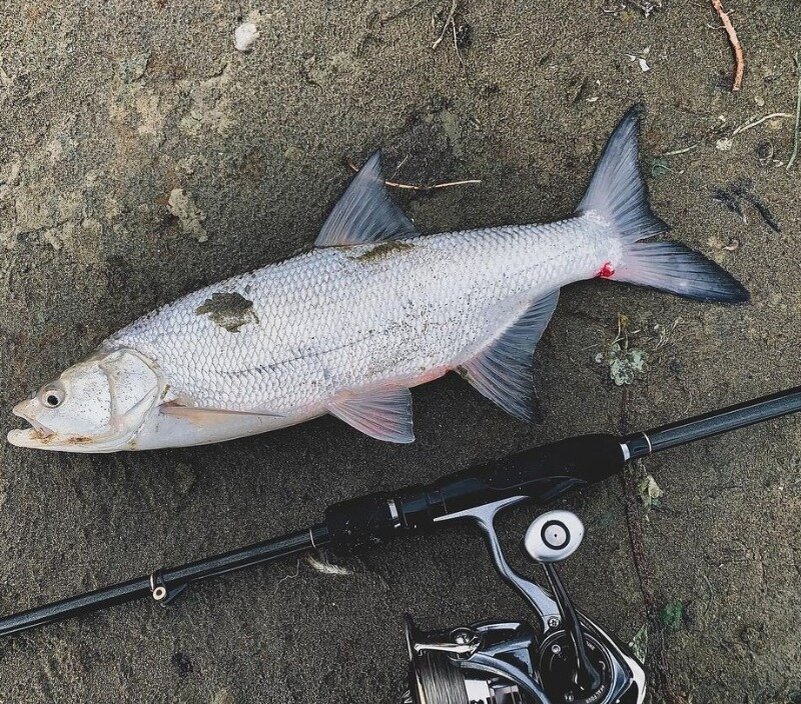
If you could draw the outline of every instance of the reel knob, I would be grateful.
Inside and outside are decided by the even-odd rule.
[[[533,521],[526,532],[524,539],[524,546],[526,551],[532,559],[539,563],[550,563],[559,562],[570,556],[581,544],[584,533],[584,527],[581,521],[574,513],[563,510],[554,510],[543,514]]]

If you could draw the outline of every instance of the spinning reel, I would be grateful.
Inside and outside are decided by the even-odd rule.
[[[403,704],[642,704],[645,697],[645,674],[641,666],[595,623],[576,610],[554,565],[565,559],[579,547],[584,533],[583,523],[572,513],[560,510],[547,512],[532,522],[525,535],[524,546],[529,556],[543,567],[549,586],[549,592],[513,571],[504,555],[494,527],[495,518],[500,511],[528,498],[514,497],[442,517],[436,520],[471,519],[485,534],[494,565],[503,579],[518,591],[533,609],[537,617],[537,630],[525,622],[505,621],[483,621],[465,627],[423,632],[407,617],[406,636],[409,653],[409,689],[403,697]]]

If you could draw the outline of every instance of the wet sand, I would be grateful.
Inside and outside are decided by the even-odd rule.
[[[796,2],[742,0],[731,7],[748,63],[741,92],[730,92],[734,58],[709,4],[671,2],[648,17],[635,8],[609,13],[600,2],[463,3],[436,49],[451,2],[380,1],[327,7],[312,1],[267,5],[164,0],[46,3],[7,0],[0,21],[0,264],[4,289],[0,318],[1,433],[19,425],[9,408],[135,317],[204,284],[283,258],[308,246],[351,175],[346,160],[359,162],[380,145],[393,180],[416,184],[481,178],[481,185],[395,193],[424,232],[554,219],[572,212],[611,126],[634,101],[648,106],[641,154],[656,212],[674,228],[670,236],[702,251],[739,277],[753,294],[751,304],[734,308],[683,301],[664,294],[598,281],[568,287],[539,350],[537,364],[543,424],[528,427],[501,412],[454,375],[414,390],[416,444],[398,447],[373,441],[332,418],[241,441],[203,448],[98,456],[51,454],[0,446],[0,612],[7,613],[317,522],[326,504],[360,493],[428,480],[478,461],[575,433],[642,428],[800,383],[799,173],[784,167],[793,148],[793,118],[773,118],[733,135],[736,129],[774,113],[795,113],[801,10]],[[0,702],[383,703],[398,701],[405,667],[402,614],[408,611],[425,626],[455,625],[486,617],[527,618],[522,602],[495,577],[479,537],[454,527],[342,560],[355,574],[333,578],[294,560],[196,585],[169,611],[144,601],[0,642]],[[655,457],[626,475],[563,500],[586,521],[587,539],[562,572],[577,602],[625,642],[648,623],[654,701],[776,704],[801,700],[801,499],[799,419],[786,419]],[[260,34],[247,54],[234,49],[234,29],[252,13]],[[636,486],[648,472],[664,492],[657,507],[645,508]],[[522,507],[503,523],[511,546],[536,511]],[[614,385],[609,355],[632,373],[632,384]],[[642,372],[629,369],[632,349],[647,355]],[[623,314],[627,338],[612,350]]]

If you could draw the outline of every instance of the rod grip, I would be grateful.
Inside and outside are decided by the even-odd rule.
[[[619,437],[608,434],[587,434],[519,452],[489,463],[457,473],[469,475],[473,473],[485,486],[487,492],[504,494],[493,500],[515,495],[527,495],[540,502],[550,501],[575,486],[598,482],[620,471],[626,461]]]
[[[378,543],[399,533],[422,531],[432,526],[436,518],[514,496],[528,496],[540,504],[548,502],[574,488],[602,480],[622,469],[625,459],[619,438],[605,434],[592,434],[556,442],[520,452],[490,463],[469,468],[447,476],[428,485],[409,487],[401,491],[376,493],[332,505],[326,510],[326,522],[333,548],[350,548],[369,543]]]

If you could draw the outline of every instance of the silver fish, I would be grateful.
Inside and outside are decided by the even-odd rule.
[[[532,354],[557,304],[559,288],[574,281],[598,277],[653,287],[702,301],[743,302],[749,294],[732,276],[697,252],[674,242],[641,242],[669,228],[650,211],[645,184],[639,172],[637,137],[640,109],[635,106],[622,118],[606,145],[586,193],[572,218],[552,223],[488,228],[423,236],[388,196],[381,174],[380,154],[374,154],[357,174],[325,222],[312,251],[201,289],[140,319],[108,338],[90,358],[73,366],[13,410],[33,427],[10,431],[8,441],[22,447],[81,452],[106,452],[195,445],[227,440],[291,425],[329,413],[376,439],[397,442],[413,441],[411,388],[455,369],[480,392],[516,417],[531,420]]]

